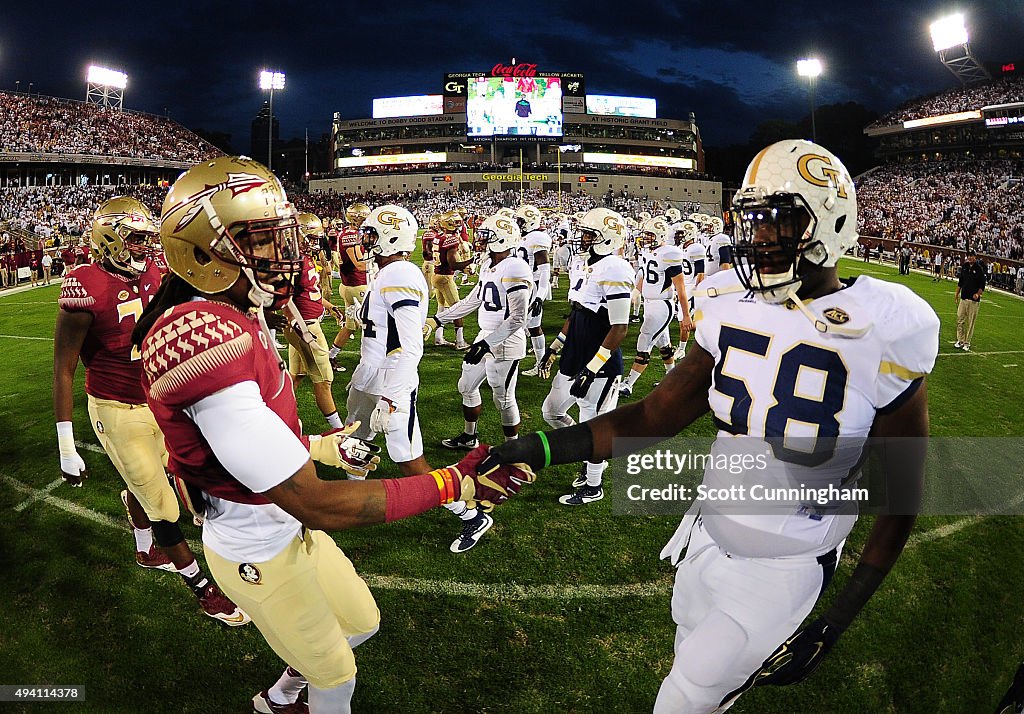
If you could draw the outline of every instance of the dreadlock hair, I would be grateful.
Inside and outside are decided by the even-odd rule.
[[[183,279],[174,273],[168,273],[163,279],[158,291],[139,317],[131,336],[132,343],[141,350],[142,342],[158,318],[167,310],[177,305],[187,302],[200,293]]]

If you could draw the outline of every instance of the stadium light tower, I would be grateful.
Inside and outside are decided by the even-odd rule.
[[[951,71],[964,86],[974,83],[990,80],[991,76],[970,50],[968,33],[966,28],[963,13],[958,13],[937,20],[930,25],[930,31],[933,47],[945,67]]]
[[[259,85],[261,90],[269,90],[268,145],[268,157],[267,168],[272,170],[272,155],[273,151],[272,142],[273,116],[273,99],[275,90],[283,90],[285,86],[285,74],[281,72],[266,70],[261,70],[259,78]]]
[[[822,64],[819,59],[812,58],[798,60],[797,65],[797,72],[799,76],[807,77],[809,82],[809,89],[811,112],[812,134],[812,140],[817,144],[816,133],[815,110],[815,81],[822,71]]]
[[[123,72],[95,65],[89,65],[87,72],[87,84],[86,101],[110,108],[121,110],[123,106],[124,90],[127,84],[127,75]]]

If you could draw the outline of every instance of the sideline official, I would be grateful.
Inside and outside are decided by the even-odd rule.
[[[977,261],[976,251],[970,250],[968,254],[967,261],[962,265],[955,297],[957,305],[957,340],[954,347],[969,351],[982,295],[986,284],[986,270],[984,264]]]

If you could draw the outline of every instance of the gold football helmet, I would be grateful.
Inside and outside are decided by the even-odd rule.
[[[289,201],[279,180],[263,165],[245,157],[224,156],[194,166],[179,177],[166,196],[162,212],[161,237],[169,269],[202,293],[215,294],[227,290],[244,274],[251,284],[249,298],[254,306],[278,307],[291,297],[294,274],[301,269],[302,261],[299,246],[299,227],[295,208]]]
[[[463,220],[460,214],[455,210],[451,210],[441,214],[439,221],[440,228],[446,232],[451,233],[460,229],[463,223]]]
[[[310,213],[299,213],[297,217],[300,235],[303,241],[303,248],[308,256],[314,257],[318,255],[321,249],[321,240],[325,238],[325,233],[321,219],[314,214]]]
[[[159,231],[150,209],[137,199],[125,196],[119,196],[110,199],[97,208],[92,219],[90,247],[92,256],[97,263],[107,260],[120,270],[132,273],[139,273],[143,267],[141,263],[158,239]]]
[[[348,206],[345,213],[345,217],[348,224],[353,227],[358,229],[370,214],[371,210],[365,203],[357,202]]]

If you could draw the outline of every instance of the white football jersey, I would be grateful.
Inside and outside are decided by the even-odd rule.
[[[697,285],[697,277],[705,272],[706,258],[706,249],[700,242],[695,241],[686,247],[681,249],[683,254],[681,264],[683,277],[688,296],[692,297]]]
[[[645,251],[641,254],[640,272],[641,280],[641,294],[644,299],[653,300],[664,300],[672,298],[675,293],[672,282],[673,277],[682,273],[682,264],[683,254],[679,247],[672,245],[662,245],[653,250]]]
[[[746,557],[772,557],[825,554],[843,542],[857,519],[857,503],[840,501],[821,504],[805,495],[756,501],[755,485],[764,489],[779,487],[837,488],[858,472],[863,445],[878,414],[901,404],[913,382],[932,371],[937,354],[939,321],[931,306],[906,287],[862,276],[846,288],[807,303],[807,307],[821,323],[839,326],[861,336],[852,337],[818,331],[805,314],[791,305],[772,305],[743,290],[734,271],[725,271],[700,284],[696,298],[696,341],[716,361],[708,401],[719,432],[712,450],[713,454],[764,453],[764,467],[746,468],[737,473],[709,464],[704,473],[704,485],[717,489],[742,484],[748,489],[742,505],[721,501],[703,501],[700,509],[706,530],[726,552]],[[707,297],[709,286],[719,291],[717,297]]]
[[[568,302],[578,302],[581,290],[583,285],[587,270],[586,253],[576,253],[570,258],[568,264],[569,287],[567,298]]]
[[[730,253],[732,242],[731,238],[723,232],[708,238],[705,244],[705,276],[709,277],[721,271],[721,262],[731,262],[731,255]]]
[[[583,267],[584,271],[582,284],[578,291],[577,302],[583,307],[595,313],[599,312],[610,300],[624,298],[629,300],[634,283],[634,270],[625,259],[616,255],[607,255],[588,266],[584,255]]]
[[[469,294],[455,305],[438,313],[438,318],[446,322],[460,318],[476,310],[480,330],[474,341],[487,340],[495,359],[502,360],[521,359],[525,357],[527,342],[525,328],[526,311],[532,298],[535,287],[530,270],[525,261],[513,254],[511,254],[496,265],[492,265],[490,257],[486,257],[481,268],[479,282]],[[525,299],[522,305],[521,323],[517,327],[510,318],[512,314],[509,296],[521,292]]]
[[[395,393],[409,392],[418,385],[418,365],[423,352],[423,328],[428,313],[429,295],[423,274],[417,266],[406,260],[398,260],[384,266],[376,272],[372,287],[366,294],[360,313],[363,328],[360,346],[360,362],[352,376],[352,384],[361,391],[390,397]]]
[[[548,262],[552,262],[550,254],[552,244],[552,240],[550,236],[546,231],[538,229],[530,232],[523,237],[517,249],[519,255],[527,264],[531,273],[531,280],[533,280],[532,276],[537,267],[536,254],[540,252],[549,252]],[[549,294],[540,296],[546,300],[551,298],[549,285],[548,290]]]

